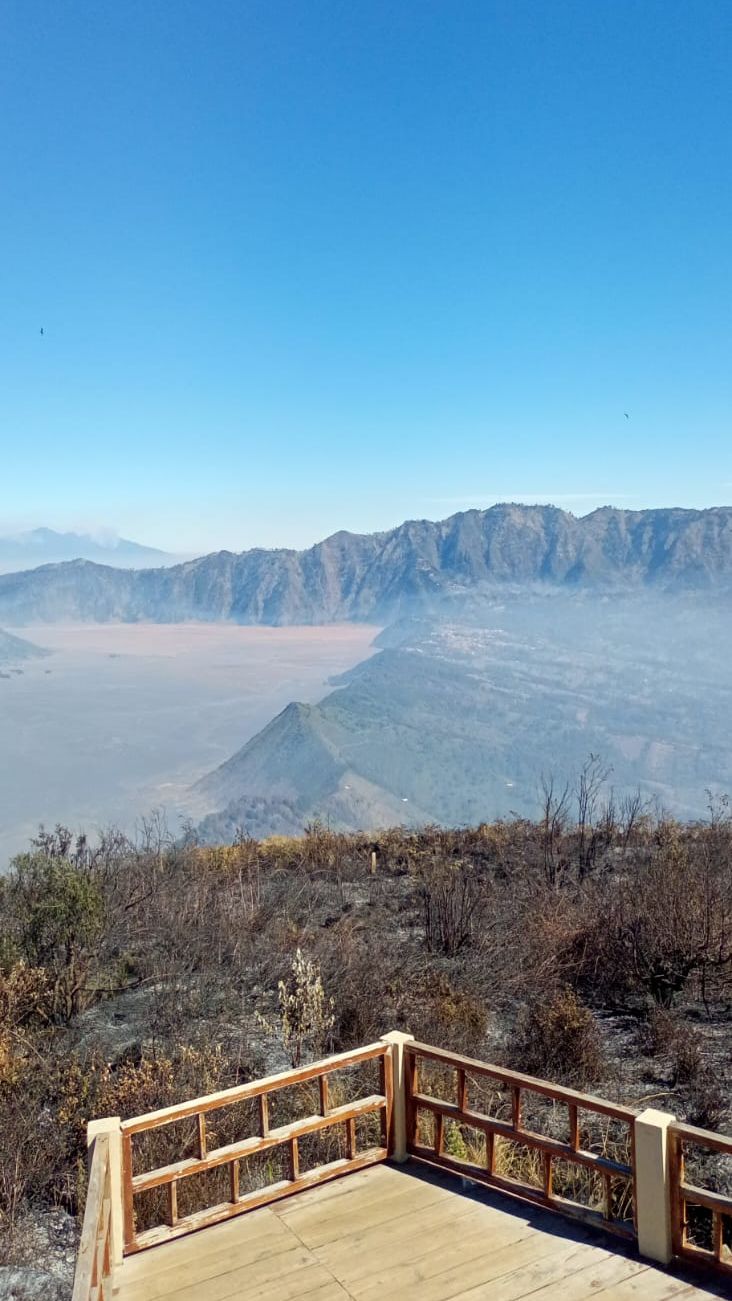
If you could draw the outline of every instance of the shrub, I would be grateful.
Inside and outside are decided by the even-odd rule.
[[[277,1027],[273,1027],[262,1017],[258,1018],[262,1027],[271,1033],[278,1034],[290,1056],[292,1067],[301,1065],[304,1051],[309,1050],[313,1057],[323,1056],[327,1052],[334,1023],[333,1000],[326,997],[322,982],[319,963],[305,958],[299,947],[292,962],[290,975],[287,981],[280,980],[278,986],[279,1017]]]
[[[571,989],[563,989],[545,1001],[536,1003],[519,1015],[516,1030],[509,1046],[510,1064],[517,1070],[573,1085],[584,1087],[600,1075],[604,1066],[599,1032],[591,1012],[578,999]]]
[[[55,1020],[67,1024],[87,1004],[89,976],[95,964],[97,947],[103,932],[103,907],[101,891],[91,871],[70,859],[50,856],[41,851],[17,856],[3,891],[5,910],[6,945],[12,941],[29,966],[46,969],[52,991],[52,1014]]]
[[[423,876],[420,891],[423,907],[425,939],[428,950],[442,953],[450,957],[455,956],[471,942],[480,912],[480,892],[474,875],[465,863],[441,862],[429,866]]]
[[[53,1003],[46,973],[42,968],[31,968],[23,960],[12,963],[4,973],[0,968],[0,1085],[13,1083],[22,1073],[34,1030],[42,1026],[48,1021]]]
[[[474,1056],[479,1055],[486,1037],[488,1020],[486,1007],[471,993],[455,987],[443,972],[422,976],[419,993],[416,997],[417,1006],[409,1022],[409,1028],[422,1040],[454,1051]]]

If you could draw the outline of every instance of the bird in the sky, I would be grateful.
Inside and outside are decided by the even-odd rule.
[[[627,421],[629,418],[629,413],[625,412],[624,414]]]
[[[40,332],[41,336],[45,335],[44,334],[44,331],[43,327],[41,327]]]

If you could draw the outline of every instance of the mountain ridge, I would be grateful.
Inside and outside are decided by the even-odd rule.
[[[0,665],[15,664],[29,660],[47,657],[52,652],[27,640],[11,634],[0,628]]]
[[[452,594],[501,585],[716,587],[732,588],[732,506],[693,510],[675,507],[637,512],[604,507],[580,518],[553,506],[530,506],[508,503],[459,513],[440,521],[410,520],[389,531],[356,535],[342,530],[305,550],[255,548],[241,553],[222,551],[167,567],[140,570],[112,568],[81,560],[0,576],[0,618],[12,624],[61,620],[174,622],[189,619],[275,625],[361,621],[386,622]]]

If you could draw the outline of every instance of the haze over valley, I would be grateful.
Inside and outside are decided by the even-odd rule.
[[[544,778],[571,789],[591,753],[607,771],[602,797],[621,799],[639,790],[645,803],[690,819],[706,816],[710,798],[732,791],[732,685],[727,650],[732,632],[732,609],[696,595],[603,597],[549,590],[541,594],[510,591],[499,599],[446,603],[439,617],[394,624],[378,637],[379,654],[344,674],[320,705],[291,704],[267,728],[195,787],[214,810],[201,824],[201,835],[214,842],[245,832],[297,831],[315,818],[349,829],[434,822],[454,826],[513,816],[537,817]]]
[[[0,633],[0,872],[10,856],[24,847],[41,822],[51,827],[58,819],[73,828],[93,829],[113,822],[129,833],[155,807],[165,807],[171,830],[179,830],[181,817],[187,810],[186,789],[209,768],[223,760],[293,698],[316,701],[323,695],[330,678],[367,657],[377,629],[367,626],[295,629],[249,629],[223,625],[54,626],[33,628],[33,642],[51,652],[38,657],[25,649],[25,630],[19,630],[20,645]]]
[[[598,755],[617,798],[639,789],[643,799],[685,818],[703,816],[710,796],[732,790],[732,692],[728,649],[732,633],[732,510],[634,512],[602,510],[580,519],[554,508],[511,506],[462,513],[440,523],[409,522],[383,535],[338,534],[307,551],[220,553],[168,569],[118,570],[78,561],[0,577],[0,760],[7,775],[0,792],[0,850],[7,856],[27,841],[39,822],[94,826],[115,823],[129,833],[152,808],[164,808],[173,835],[188,821],[206,841],[299,832],[315,819],[345,830],[437,822],[455,826],[513,815],[536,816],[542,778],[572,783],[589,754]]]

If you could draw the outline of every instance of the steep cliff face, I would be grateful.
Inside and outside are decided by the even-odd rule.
[[[723,507],[702,511],[674,509],[634,512],[603,508],[579,519],[554,507],[502,505],[483,511],[467,511],[440,522],[410,521],[389,532],[363,536],[341,532],[305,551],[255,549],[239,554],[220,552],[175,566],[141,571],[119,570],[81,560],[0,577],[0,618],[9,623],[73,620],[175,621],[189,618],[275,625],[323,623],[341,620],[390,620],[446,595],[501,583],[588,586],[718,587],[732,590],[732,508]]]

